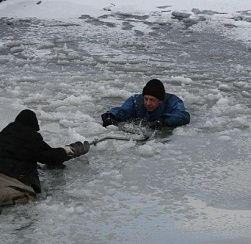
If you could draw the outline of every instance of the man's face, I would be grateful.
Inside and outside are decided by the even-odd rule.
[[[160,100],[157,98],[153,96],[149,95],[144,95],[144,106],[148,112],[152,112],[153,111],[161,104],[161,100]]]

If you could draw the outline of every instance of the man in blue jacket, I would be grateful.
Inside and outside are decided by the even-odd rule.
[[[166,93],[163,83],[157,79],[152,79],[144,86],[142,94],[136,94],[130,97],[119,107],[115,107],[111,109],[107,112],[101,115],[103,122],[103,126],[105,127],[109,125],[116,125],[120,122],[133,120],[138,119],[149,122],[150,127],[153,129],[160,129],[163,127],[172,127],[181,126],[190,123],[190,115],[185,109],[183,101],[180,98],[173,94]]]

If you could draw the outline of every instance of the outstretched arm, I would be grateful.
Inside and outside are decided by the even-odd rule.
[[[69,160],[75,157],[78,157],[88,152],[90,147],[89,143],[87,141],[83,142],[85,143],[79,142],[72,143],[63,147],[54,148],[50,147],[47,143],[42,140],[41,140],[38,151],[36,154],[37,161],[43,164],[52,165],[57,165],[61,164],[65,161]]]
[[[134,112],[135,102],[135,96],[131,96],[119,107],[115,107],[110,110],[111,113],[115,116],[116,120],[121,121],[125,121],[133,116]]]
[[[184,103],[181,101],[183,100],[178,100],[173,104],[172,104],[170,112],[166,113],[163,114],[163,122],[165,126],[179,126],[187,124],[190,122],[190,114],[186,111],[185,110]]]
[[[126,100],[120,107],[115,107],[113,108],[109,111],[101,115],[103,122],[103,126],[105,126],[105,127],[112,124],[115,125],[119,122],[125,121],[133,116],[135,108],[135,96],[132,96]]]

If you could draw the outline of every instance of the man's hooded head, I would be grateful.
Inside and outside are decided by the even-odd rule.
[[[17,122],[21,124],[29,127],[36,131],[38,131],[40,130],[37,118],[35,113],[32,111],[28,109],[24,109],[26,110],[22,110],[17,116],[15,120],[15,122]]]
[[[153,79],[148,82],[147,83],[143,89],[143,93],[142,91],[143,96],[146,95],[150,95],[157,98],[158,99],[162,101],[164,100],[165,96],[165,89],[163,84],[160,80],[156,79]]]

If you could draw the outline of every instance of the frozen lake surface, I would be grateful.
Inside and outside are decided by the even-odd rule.
[[[97,17],[82,15],[77,21],[67,22],[52,20],[0,18],[0,97],[1,111],[0,129],[13,120],[21,109],[30,108],[37,112],[41,127],[41,133],[51,146],[60,146],[78,140],[90,140],[100,136],[125,133],[112,126],[107,128],[102,128],[100,115],[112,106],[119,104],[130,95],[141,91],[145,83],[152,78],[158,78],[163,81],[168,92],[178,94],[185,102],[187,109],[191,114],[191,124],[175,129],[171,135],[165,132],[144,143],[116,141],[103,142],[92,148],[88,154],[72,161],[66,162],[67,168],[63,170],[40,170],[43,192],[36,203],[2,210],[0,225],[0,243],[49,243],[132,244],[136,243],[157,244],[190,244],[251,243],[251,172],[250,155],[251,141],[250,122],[251,112],[250,107],[251,89],[250,78],[251,68],[250,41],[240,41],[234,21],[216,24],[207,18],[218,13],[196,11],[193,19],[181,17],[171,18],[163,5],[159,12],[152,15],[140,15],[107,11],[106,15]],[[239,12],[239,21],[245,21],[250,32],[250,12]],[[163,143],[163,137],[170,139]]]

